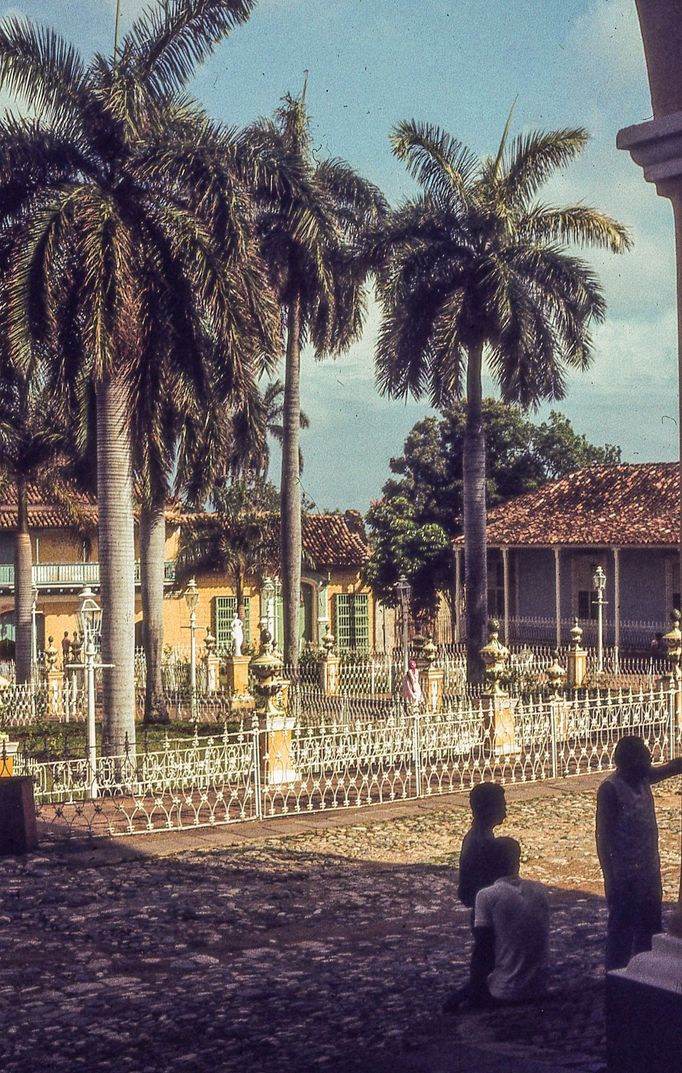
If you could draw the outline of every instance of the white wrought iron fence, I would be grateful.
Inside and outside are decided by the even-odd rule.
[[[507,699],[504,718],[493,719],[484,701],[472,704],[462,701],[439,713],[408,714],[396,707],[368,717],[359,709],[342,721],[335,718],[300,722],[290,713],[264,728],[255,716],[212,736],[195,733],[192,739],[167,739],[162,748],[147,752],[138,742],[137,754],[99,758],[92,772],[84,759],[41,760],[18,753],[14,770],[35,777],[38,820],[55,834],[114,835],[218,825],[261,817],[309,813],[461,791],[486,778],[508,783],[581,775],[610,768],[616,743],[625,732],[642,735],[657,762],[678,754],[680,747],[680,696],[672,691],[652,690],[639,692],[595,693],[576,698]]]

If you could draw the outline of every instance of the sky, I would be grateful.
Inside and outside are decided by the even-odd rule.
[[[388,137],[396,122],[412,118],[438,124],[479,154],[495,152],[510,108],[514,105],[512,133],[579,125],[587,128],[592,138],[582,157],[543,189],[543,200],[593,205],[614,215],[630,227],[635,247],[627,255],[586,254],[600,274],[609,308],[605,323],[594,330],[595,362],[589,373],[569,375],[567,399],[542,408],[539,418],[558,408],[591,442],[619,444],[624,462],[672,460],[678,457],[675,273],[671,207],[643,179],[641,171],[614,143],[619,128],[651,118],[651,105],[634,0],[259,0],[248,24],[234,31],[200,72],[190,87],[218,120],[236,127],[273,112],[284,93],[298,94],[308,71],[307,101],[312,118],[315,150],[322,157],[340,157],[381,188],[393,205],[416,191],[402,164],[392,157]],[[364,334],[346,355],[319,363],[305,353],[302,372],[302,405],[311,427],[302,433],[304,492],[322,509],[367,509],[389,475],[389,458],[400,454],[407,432],[429,411],[427,403],[380,398],[374,383],[373,352],[380,316],[371,301]],[[57,29],[85,54],[112,51],[116,0],[28,0],[4,7],[0,1],[0,14],[18,13]],[[149,0],[122,0],[123,32]]]

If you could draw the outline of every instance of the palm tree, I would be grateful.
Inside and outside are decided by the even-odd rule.
[[[281,506],[281,570],[284,605],[284,660],[295,669],[298,662],[300,589],[302,553],[300,467],[300,361],[303,344],[311,343],[318,358],[343,352],[361,333],[365,309],[364,282],[369,266],[357,253],[357,243],[370,224],[375,224],[385,211],[385,202],[379,191],[340,160],[318,160],[313,156],[304,89],[300,99],[286,96],[273,121],[261,120],[246,133],[249,145],[266,161],[276,161],[281,181],[279,190],[260,190],[259,233],[266,261],[286,319],[285,378],[282,429]]]
[[[260,580],[274,568],[278,558],[277,523],[277,492],[262,476],[217,483],[211,496],[216,512],[200,517],[184,531],[177,561],[179,577],[204,571],[227,573],[233,582],[238,612],[243,620],[245,611],[244,592],[247,577],[253,576]]]
[[[371,244],[380,272],[379,293],[384,315],[375,357],[379,390],[396,397],[429,395],[435,407],[466,397],[467,415],[463,452],[464,518],[468,667],[471,678],[481,677],[479,650],[485,641],[487,618],[485,447],[482,419],[482,372],[484,360],[504,399],[534,408],[541,400],[564,397],[566,369],[588,369],[592,359],[590,325],[604,318],[605,304],[597,278],[588,265],[567,249],[570,244],[589,245],[621,253],[631,245],[626,228],[607,215],[582,205],[556,208],[534,200],[538,190],[554,171],[568,164],[583,148],[588,138],[583,128],[529,133],[508,144],[509,121],[496,156],[479,158],[440,128],[412,121],[399,123],[392,135],[393,151],[423,190],[396,210]]]
[[[32,679],[32,548],[29,528],[28,505],[29,484],[39,484],[43,477],[48,485],[54,477],[54,456],[65,448],[65,435],[51,411],[43,377],[39,374],[27,379],[9,365],[1,364],[0,369],[0,483],[12,481],[16,489],[17,505],[17,524],[15,538],[14,577],[15,637],[16,680],[20,685]]]
[[[0,83],[23,97],[40,119],[6,118],[0,126],[0,202],[5,208],[5,226],[21,226],[21,241],[16,242],[9,287],[9,334],[14,360],[29,363],[36,342],[50,345],[55,356],[53,378],[55,385],[92,383],[96,398],[97,450],[101,593],[105,611],[102,644],[103,663],[115,665],[104,676],[104,750],[115,753],[134,743],[134,612],[131,417],[143,389],[146,369],[157,362],[160,349],[182,362],[190,377],[202,379],[203,342],[208,331],[223,358],[215,391],[225,388],[250,359],[253,350],[239,345],[244,338],[263,339],[270,333],[276,312],[251,237],[251,204],[236,171],[233,135],[211,123],[194,102],[181,95],[194,70],[232,28],[247,19],[255,0],[169,0],[141,14],[110,59],[97,54],[87,68],[76,52],[53,31],[36,29],[23,19],[9,18],[0,25]]]

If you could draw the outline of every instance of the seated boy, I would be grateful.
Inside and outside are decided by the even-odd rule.
[[[491,866],[497,877],[491,885],[479,891],[475,904],[474,937],[469,1000],[476,1005],[493,1005],[529,1001],[541,996],[545,989],[549,955],[549,905],[544,887],[540,883],[521,879],[519,875],[520,845],[514,838],[497,838],[489,849]]]
[[[506,804],[504,788],[497,783],[486,782],[475,785],[470,793],[469,800],[472,813],[472,825],[462,841],[459,866],[458,898],[468,908],[472,910],[471,921],[472,930],[474,925],[474,903],[480,889],[493,883],[497,877],[492,870],[488,850],[495,840],[494,828],[505,820],[506,814]],[[466,985],[452,992],[447,998],[443,1006],[444,1012],[453,1012],[464,1001],[470,998],[470,986]]]

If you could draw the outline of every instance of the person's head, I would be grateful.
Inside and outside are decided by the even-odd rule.
[[[408,669],[411,671],[416,671],[417,668],[417,664],[415,660],[411,659],[408,663]]]
[[[67,639],[68,639],[69,635],[68,630],[64,632],[64,638]]]
[[[487,859],[490,869],[490,873],[494,880],[509,876],[517,876],[519,872],[521,852],[520,844],[516,839],[509,837],[500,837],[493,840],[487,849]]]
[[[470,805],[474,818],[479,822],[491,826],[495,826],[503,821],[506,816],[506,804],[504,788],[499,784],[492,782],[482,782],[473,787],[469,797]]]
[[[641,778],[649,772],[651,765],[651,756],[650,751],[641,737],[634,735],[626,735],[619,740],[614,751],[614,762],[619,773],[628,778]]]

